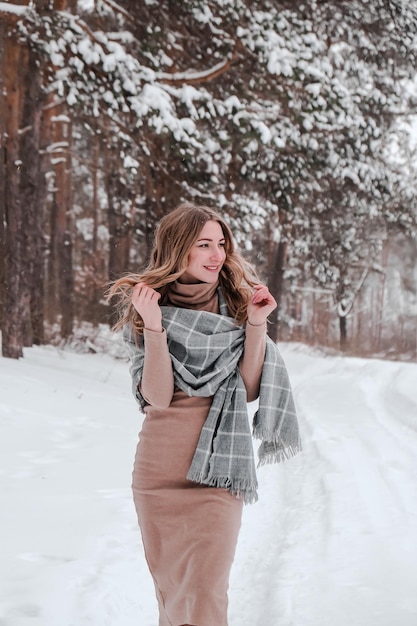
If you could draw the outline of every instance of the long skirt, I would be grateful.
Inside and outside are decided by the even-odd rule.
[[[229,577],[241,522],[242,502],[226,490],[199,485],[186,479],[201,430],[211,403],[211,398],[191,398],[177,391],[169,408],[163,411],[148,407],[140,435],[136,453],[133,475],[133,494],[147,562],[154,581],[159,610],[159,626],[227,626],[228,589]]]

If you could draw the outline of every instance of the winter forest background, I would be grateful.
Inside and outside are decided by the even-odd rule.
[[[67,341],[111,322],[111,311],[104,301],[105,283],[127,271],[137,271],[148,257],[157,220],[184,199],[212,205],[226,215],[243,252],[256,266],[280,304],[269,329],[273,338],[343,349],[348,353],[415,359],[417,355],[417,63],[417,4],[412,0],[331,1],[173,0],[30,0],[0,3],[0,243],[0,309],[3,356],[19,358],[24,346]]]

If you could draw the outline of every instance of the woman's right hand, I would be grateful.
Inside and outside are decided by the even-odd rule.
[[[162,312],[159,305],[159,301],[161,294],[146,284],[142,282],[137,284],[133,287],[132,294],[132,304],[143,320],[144,326],[147,330],[151,330],[157,332],[162,332]]]

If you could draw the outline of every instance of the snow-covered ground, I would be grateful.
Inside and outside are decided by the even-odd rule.
[[[230,626],[417,626],[417,365],[321,355],[299,345],[282,345],[282,352],[289,368],[298,407],[305,451],[285,464],[260,468],[260,502],[245,508],[242,528],[231,579],[230,598]],[[144,560],[130,492],[131,470],[141,416],[131,395],[127,362],[104,354],[80,354],[51,347],[31,348],[20,361],[0,359],[0,626],[157,626],[153,587]]]

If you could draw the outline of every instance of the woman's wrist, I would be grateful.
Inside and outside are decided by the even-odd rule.
[[[253,322],[248,319],[247,322],[250,326],[256,327],[260,327],[265,325],[266,324],[266,320],[264,320],[260,322]]]
[[[157,328],[156,327],[152,327],[144,326],[144,330],[157,333],[162,333],[164,329],[163,328],[162,326]]]
[[[150,331],[155,332],[161,333],[163,331],[162,318],[160,311],[158,311],[159,315],[158,314],[154,315],[146,316],[146,320],[142,315],[143,328]]]

